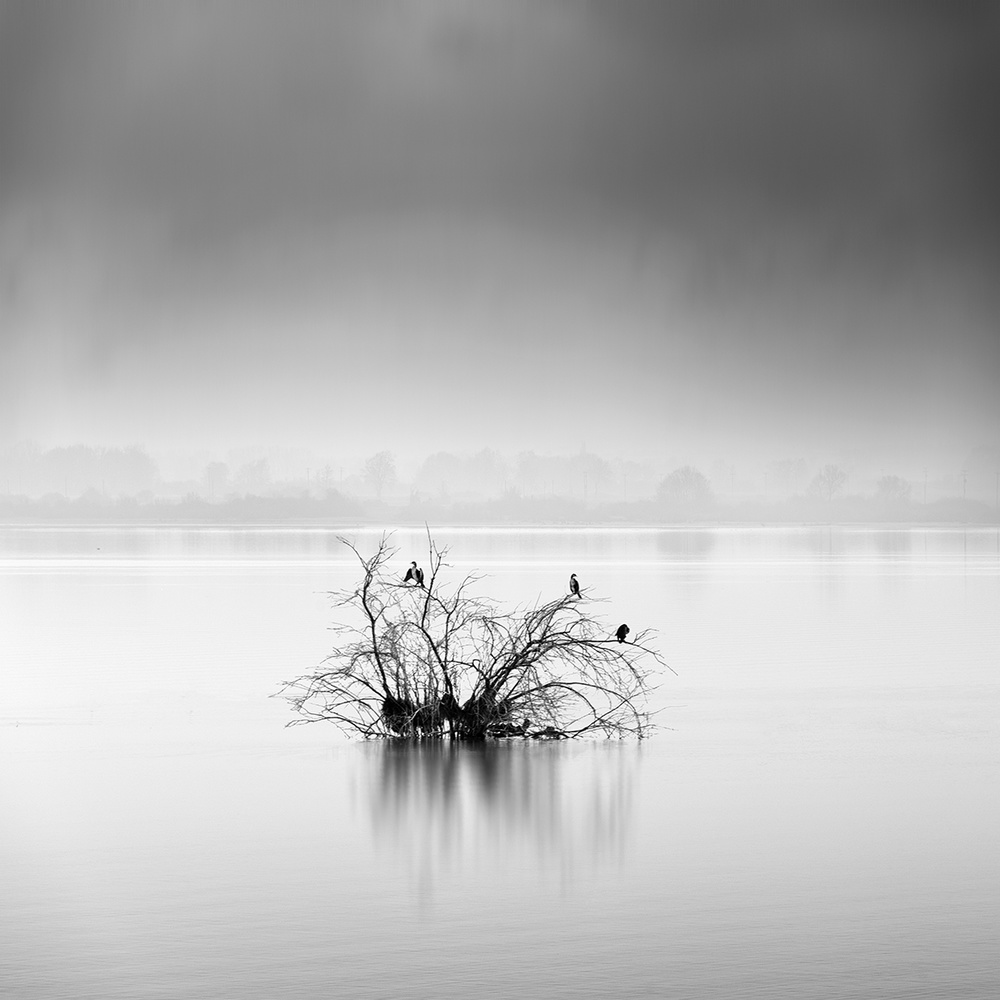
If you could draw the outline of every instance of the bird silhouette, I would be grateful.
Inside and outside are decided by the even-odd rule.
[[[408,583],[412,581],[422,588],[424,587],[424,573],[422,569],[418,567],[416,561],[412,561],[404,577],[404,584]]]
[[[578,599],[581,595],[580,585],[575,573],[571,573],[569,581],[569,587],[571,595],[576,596]]]
[[[618,628],[616,632],[616,638],[619,643],[624,643],[630,631],[629,625],[623,623]]]

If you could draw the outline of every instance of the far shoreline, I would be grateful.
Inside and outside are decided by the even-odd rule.
[[[690,531],[833,528],[874,531],[1000,529],[1000,518],[990,520],[972,521],[916,520],[911,521],[813,520],[746,520],[634,522],[616,521],[436,521],[431,524],[434,531],[584,531],[588,530],[632,532]],[[65,519],[0,519],[0,530],[138,530],[177,529],[214,531],[287,530],[304,530],[340,533],[355,531],[426,531],[429,522],[386,518],[345,521],[318,518],[276,519],[245,521],[153,518],[142,520],[87,518]]]

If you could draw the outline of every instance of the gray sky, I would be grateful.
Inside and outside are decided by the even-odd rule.
[[[0,440],[218,448],[254,443],[306,446],[336,455],[391,449],[402,457],[482,446],[693,458],[868,452],[908,461],[959,461],[974,445],[996,445],[1000,428],[1000,5],[988,3],[712,3],[542,2],[183,3],[0,2]]]

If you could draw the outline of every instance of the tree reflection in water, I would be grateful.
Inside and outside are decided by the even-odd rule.
[[[364,746],[365,783],[377,845],[414,871],[423,887],[431,887],[444,873],[534,861],[565,876],[580,868],[622,855],[633,813],[633,789],[642,746],[635,742],[531,743],[515,741],[474,745],[432,740],[424,742],[382,741]]]

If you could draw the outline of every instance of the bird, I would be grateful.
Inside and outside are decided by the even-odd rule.
[[[579,582],[575,573],[571,573],[569,581],[569,587],[571,595],[576,596],[578,599],[581,595]]]
[[[404,577],[404,584],[408,583],[412,581],[419,585],[418,586],[423,587],[423,571],[417,565],[416,561],[412,561]]]
[[[630,630],[628,625],[623,623],[618,628],[616,632],[616,638],[619,643],[624,643],[628,634],[629,634]]]

